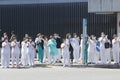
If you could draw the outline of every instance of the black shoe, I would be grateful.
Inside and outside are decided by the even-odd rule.
[[[90,62],[88,62],[88,64],[93,64]]]
[[[59,61],[59,63],[62,63],[62,61]]]

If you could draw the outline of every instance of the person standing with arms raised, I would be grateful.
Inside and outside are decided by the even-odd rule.
[[[44,51],[44,41],[40,32],[38,35],[37,33],[37,36],[35,40],[36,46],[37,44],[38,56],[38,60],[42,63],[43,63]]]
[[[49,64],[55,64],[56,60],[56,56],[58,55],[58,51],[56,46],[57,44],[55,38],[54,40],[54,36],[51,35],[47,45],[49,49]]]

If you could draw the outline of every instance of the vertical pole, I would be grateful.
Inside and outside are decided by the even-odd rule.
[[[82,60],[83,58],[82,63],[85,64],[87,63],[87,48],[86,50],[87,46],[86,48],[87,38],[87,19],[85,18],[83,18],[83,39],[82,46],[83,44],[82,56]]]

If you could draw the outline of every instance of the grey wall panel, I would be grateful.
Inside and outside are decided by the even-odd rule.
[[[37,4],[40,3],[38,4],[51,3],[66,3],[79,2],[88,2],[88,0],[0,0],[0,5],[8,5],[21,4]]]

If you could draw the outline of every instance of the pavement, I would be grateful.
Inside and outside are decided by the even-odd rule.
[[[36,63],[33,67],[29,67],[23,68],[25,67],[17,68],[0,68],[0,80],[120,80],[120,65],[108,64],[110,65],[100,65],[102,64],[94,65],[89,65],[75,64],[70,66],[72,67],[62,67],[62,64],[60,63],[56,63],[58,64],[52,65]]]

